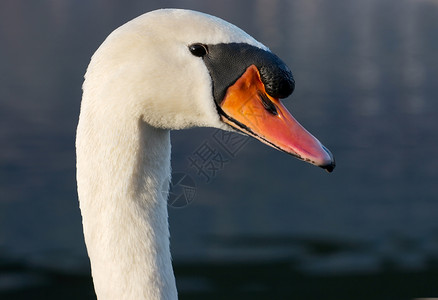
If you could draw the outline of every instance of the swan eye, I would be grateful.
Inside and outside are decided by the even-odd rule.
[[[207,54],[208,52],[207,46],[203,44],[197,43],[198,44],[193,44],[189,46],[189,49],[190,51],[194,56],[201,57]]]

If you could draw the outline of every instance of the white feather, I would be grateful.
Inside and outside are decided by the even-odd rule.
[[[211,78],[203,62],[188,51],[188,45],[199,42],[208,44],[242,42],[266,49],[267,48],[236,27],[220,19],[201,13],[185,10],[171,10],[167,9],[147,13],[123,25],[110,34],[93,56],[86,73],[76,142],[77,154],[77,183],[86,244],[91,263],[94,284],[98,299],[177,299],[177,294],[170,256],[167,205],[167,192],[170,176],[170,145],[169,130],[200,126],[228,129],[220,120],[213,100]]]

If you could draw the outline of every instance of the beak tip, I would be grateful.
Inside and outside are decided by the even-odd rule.
[[[324,169],[329,173],[333,172],[336,166],[336,163],[334,157],[330,151],[324,146],[322,145],[323,150],[325,151],[328,156],[328,158],[324,163],[319,166]]]
[[[334,161],[332,163],[324,166],[320,166],[324,169],[329,173],[333,172],[334,169],[336,165]]]

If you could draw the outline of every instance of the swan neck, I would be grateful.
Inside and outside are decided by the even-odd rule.
[[[134,122],[106,122],[107,129],[101,130],[88,124],[95,121],[81,116],[78,127],[77,142],[77,170],[78,190],[86,244],[91,263],[92,273],[95,289],[98,299],[176,299],[177,295],[170,254],[167,203],[167,192],[170,175],[170,137],[168,131],[151,127],[140,119]],[[115,124],[113,129],[108,124]]]

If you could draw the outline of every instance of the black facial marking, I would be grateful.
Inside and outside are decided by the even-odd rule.
[[[273,53],[245,43],[223,43],[219,44],[214,44],[204,45],[208,49],[204,55],[201,55],[208,69],[213,82],[213,95],[218,106],[222,101],[228,88],[237,81],[250,65],[255,65],[260,73],[261,79],[265,87],[267,93],[274,98],[284,98],[290,95],[293,91],[295,86],[295,82],[292,74],[288,67]],[[190,46],[199,45],[201,44],[195,44]]]

